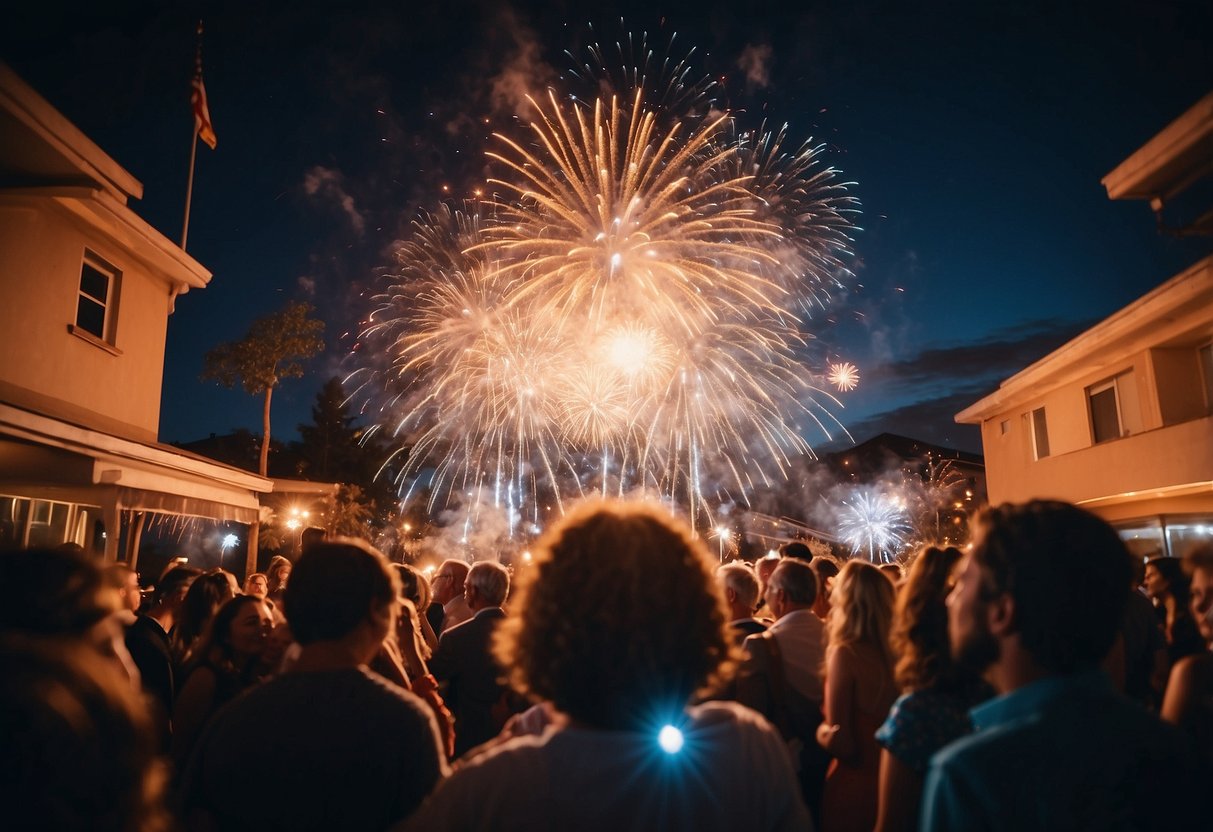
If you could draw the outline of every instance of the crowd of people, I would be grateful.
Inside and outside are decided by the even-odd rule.
[[[967,550],[925,545],[894,566],[816,555],[798,541],[765,558],[720,565],[669,511],[644,503],[594,501],[574,509],[552,526],[518,573],[494,561],[446,560],[432,574],[391,562],[363,540],[310,535],[297,562],[280,557],[247,578],[177,563],[145,583],[125,564],[103,565],[72,547],[0,553],[0,583],[11,589],[0,613],[0,789],[6,828],[117,830],[759,830],[1180,829],[1209,823],[1204,784],[1213,764],[1213,545],[1196,546],[1182,557],[1135,562],[1111,526],[1077,506],[1043,501],[987,508],[976,516]]]

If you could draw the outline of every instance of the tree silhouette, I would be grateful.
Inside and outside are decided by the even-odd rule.
[[[223,343],[206,353],[202,379],[212,379],[229,388],[239,382],[249,395],[264,395],[263,410],[263,433],[259,464],[259,474],[266,477],[270,442],[270,415],[273,390],[284,378],[297,378],[303,375],[302,362],[323,350],[323,322],[311,317],[314,310],[310,303],[290,302],[281,310],[255,320],[246,335],[237,341]]]

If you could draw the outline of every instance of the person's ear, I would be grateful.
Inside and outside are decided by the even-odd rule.
[[[737,600],[737,594],[735,590],[726,586],[724,592],[725,597],[727,602],[731,605],[735,604]]]
[[[987,628],[990,633],[998,638],[1012,634],[1015,628],[1015,605],[1011,594],[1003,592],[986,603]]]

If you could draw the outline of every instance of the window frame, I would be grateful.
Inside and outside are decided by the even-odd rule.
[[[1089,386],[1085,389],[1088,419],[1092,444],[1100,444],[1125,437],[1125,427],[1118,376],[1114,376]],[[1114,436],[1098,437],[1096,431],[1096,422],[1093,398],[1108,391],[1112,392],[1112,400],[1114,405],[1116,422],[1116,432]]]
[[[1048,433],[1048,423],[1045,405],[1030,409],[1025,415],[1029,426],[1032,444],[1033,460],[1038,461],[1052,456]],[[1043,434],[1044,453],[1041,453],[1041,434]],[[1036,414],[1040,413],[1040,423],[1038,426]]]
[[[119,296],[122,274],[120,270],[86,247],[82,255],[75,297],[75,305],[74,322],[67,327],[71,333],[115,355],[121,355],[121,351],[116,348],[116,338]],[[100,306],[102,310],[102,334],[99,335],[82,323],[80,314],[81,304],[86,302]],[[85,289],[86,267],[106,279],[105,301],[101,301]]]

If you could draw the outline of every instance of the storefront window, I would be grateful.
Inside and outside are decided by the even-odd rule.
[[[1210,542],[1213,538],[1213,516],[1194,516],[1190,517],[1166,517],[1166,532],[1169,554],[1176,557],[1182,557],[1192,548],[1202,543]]]

